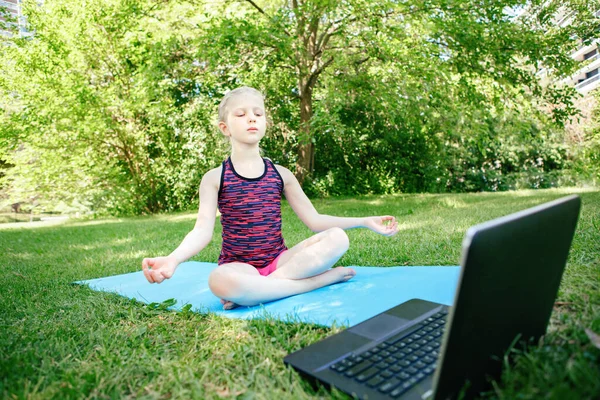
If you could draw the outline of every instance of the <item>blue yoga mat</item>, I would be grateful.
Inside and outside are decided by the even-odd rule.
[[[358,274],[349,281],[321,288],[311,292],[252,307],[240,307],[233,310],[224,311],[219,299],[211,293],[208,287],[208,276],[217,265],[213,263],[195,262],[185,262],[180,265],[172,278],[160,284],[149,284],[141,271],[132,273],[76,282],[87,285],[94,290],[112,292],[146,303],[160,303],[171,298],[178,301],[172,308],[179,309],[189,303],[193,311],[210,312],[227,317],[246,319],[271,317],[282,321],[314,323],[325,326],[338,325],[355,325],[414,297],[448,305],[452,305],[459,277],[459,267],[452,266],[372,267],[353,267]]]

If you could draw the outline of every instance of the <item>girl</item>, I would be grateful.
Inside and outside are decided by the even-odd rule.
[[[355,270],[345,267],[331,268],[348,249],[349,241],[344,229],[365,227],[385,236],[392,236],[398,232],[396,219],[391,216],[356,218],[345,218],[319,214],[306,196],[294,175],[287,169],[260,156],[259,145],[267,126],[262,93],[252,88],[242,87],[227,93],[219,104],[219,130],[230,139],[232,155],[220,166],[207,172],[202,179],[199,190],[200,202],[196,224],[177,249],[168,256],[143,259],[142,264],[143,273],[150,283],[159,283],[171,277],[179,264],[200,252],[212,238],[217,207],[221,213],[223,244],[217,267],[209,276],[209,289],[218,297],[226,310],[240,305],[251,306],[302,293],[335,283],[350,280],[355,274]],[[318,233],[288,250],[285,246],[281,231],[281,217],[280,202],[283,193],[295,213],[311,230]]]

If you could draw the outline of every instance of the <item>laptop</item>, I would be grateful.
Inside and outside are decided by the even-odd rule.
[[[427,399],[468,398],[488,389],[489,380],[499,378],[504,357],[513,346],[536,342],[545,333],[553,307],[578,219],[581,202],[579,196],[573,195],[468,228],[463,241],[460,279],[452,307],[419,299],[409,300],[372,318],[286,356],[283,361],[305,376],[362,399],[398,399],[423,400]]]

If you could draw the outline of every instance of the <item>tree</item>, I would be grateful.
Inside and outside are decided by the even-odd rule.
[[[92,209],[108,209],[114,212],[139,213],[186,208],[194,202],[201,174],[221,162],[226,150],[212,124],[218,102],[226,91],[245,83],[265,91],[273,124],[262,145],[266,153],[293,170],[310,194],[336,194],[485,188],[489,186],[454,184],[466,176],[465,169],[496,161],[503,154],[493,142],[513,135],[505,119],[518,120],[520,110],[530,114],[529,104],[546,103],[560,122],[577,111],[571,106],[572,91],[558,87],[541,88],[533,73],[542,63],[560,75],[569,73],[576,65],[567,54],[576,37],[588,37],[596,25],[587,3],[570,2],[489,0],[371,1],[362,0],[260,1],[251,0],[204,3],[195,0],[167,2],[155,0],[93,0],[82,4],[60,0],[40,5],[32,1],[24,5],[33,37],[4,39],[0,51],[0,141],[4,188],[15,197],[29,195],[52,203],[59,199],[83,203]],[[582,21],[564,28],[553,27],[550,17],[561,3]],[[533,121],[531,145],[552,142],[540,139],[546,122],[537,116]],[[473,158],[454,148],[463,145],[481,152]],[[511,10],[527,5],[528,11],[517,18]]]
[[[196,22],[195,9],[187,3],[170,4],[141,0],[109,1],[98,0],[80,4],[60,0],[39,6],[35,1],[24,5],[34,37],[9,39],[9,45],[1,47],[2,97],[5,108],[0,136],[4,146],[10,148],[7,161],[19,161],[17,167],[9,170],[6,178],[12,188],[40,193],[49,199],[64,198],[71,201],[77,198],[94,209],[105,208],[128,213],[150,212],[187,206],[196,195],[199,176],[219,153],[219,148],[209,120],[215,102],[203,87],[189,87],[189,74],[202,74],[202,67],[188,62],[190,26]],[[188,25],[179,23],[181,17],[189,18]],[[187,97],[188,92],[195,92],[194,98]],[[25,196],[14,191],[13,196]]]
[[[553,106],[554,117],[560,122],[577,112],[571,102],[574,91],[558,87],[541,88],[535,75],[537,68],[542,64],[555,71],[558,76],[570,73],[575,65],[568,55],[575,34],[583,35],[595,28],[589,5],[575,0],[566,2],[548,1],[483,0],[381,1],[350,0],[341,2],[324,0],[263,1],[230,2],[229,10],[235,7],[235,14],[224,10],[211,30],[211,34],[228,39],[212,43],[226,49],[229,56],[235,58],[234,53],[242,55],[230,63],[222,60],[214,61],[222,68],[231,66],[239,73],[244,67],[249,74],[260,71],[272,74],[278,69],[292,75],[299,114],[299,138],[297,148],[296,175],[301,182],[313,171],[315,158],[314,133],[311,129],[314,107],[315,90],[321,83],[325,70],[335,71],[327,79],[346,79],[347,73],[338,73],[353,67],[358,74],[392,63],[404,64],[402,79],[431,79],[433,69],[450,84],[458,82],[464,101],[481,104],[506,101],[502,96],[503,88],[517,87],[526,88]],[[551,18],[560,6],[574,14],[576,22],[565,28],[555,27]],[[478,84],[482,80],[492,80],[499,90],[485,93]],[[526,17],[516,17],[516,11],[527,7]]]

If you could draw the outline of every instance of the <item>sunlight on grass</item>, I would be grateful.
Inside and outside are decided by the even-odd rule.
[[[197,212],[188,212],[190,213],[171,215],[161,215],[154,217],[154,219],[159,220],[167,220],[172,222],[185,221],[195,220],[197,216]]]
[[[73,220],[69,220],[65,221],[64,225],[75,227],[99,226],[103,226],[111,224],[117,224],[122,223],[125,219],[119,219],[113,218],[115,219],[109,219],[87,220],[79,220],[81,221]]]
[[[383,204],[384,204],[384,200],[381,199],[378,199],[374,200],[366,201],[365,203],[370,205],[379,206]]]
[[[89,244],[71,244],[70,247],[72,249],[89,251],[99,249],[106,248],[107,244],[104,242],[99,243]],[[110,241],[110,246],[117,246],[132,243],[136,240],[132,237],[127,237],[129,238],[124,238],[114,239]]]
[[[416,221],[412,222],[407,222],[399,223],[398,226],[399,230],[413,230],[417,229],[431,225],[431,222],[425,221]]]
[[[18,222],[4,223],[0,224],[0,230],[25,229],[34,229],[42,227],[46,227],[57,226],[66,224],[69,220],[53,220],[49,221],[45,221],[23,222]]]
[[[457,198],[451,198],[445,197],[440,199],[438,203],[444,206],[451,208],[455,208],[455,209],[467,207],[467,204],[463,201]]]
[[[546,194],[562,194],[566,195],[571,194],[588,193],[592,193],[599,192],[600,188],[594,187],[585,187],[581,188],[575,187],[568,187],[566,188],[555,188],[543,190]],[[529,189],[530,190],[509,191],[505,192],[495,193],[493,194],[501,194],[509,196],[520,197],[529,197],[539,195],[540,191],[539,190]]]

